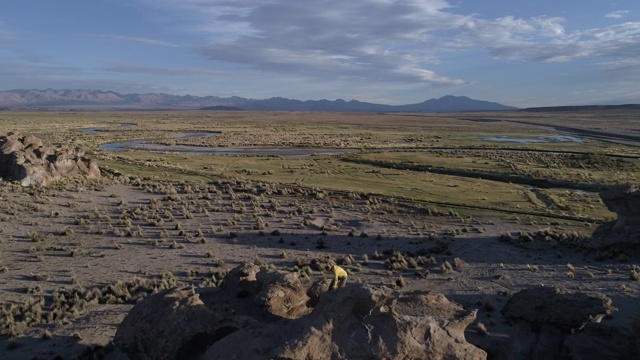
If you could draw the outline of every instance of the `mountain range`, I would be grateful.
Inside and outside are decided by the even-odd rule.
[[[235,97],[176,95],[160,93],[138,94],[122,94],[111,91],[89,90],[62,90],[44,89],[14,90],[0,91],[0,109],[40,109],[115,110],[197,110],[218,110],[273,111],[315,111],[338,112],[456,112],[513,110],[517,108],[494,102],[476,100],[463,96],[455,96],[449,95],[415,104],[399,105],[376,104],[354,100],[346,101],[341,99],[333,100],[309,100],[305,101],[275,97],[260,100]]]

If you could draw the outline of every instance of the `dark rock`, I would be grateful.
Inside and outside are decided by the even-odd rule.
[[[537,287],[522,290],[512,296],[505,305],[502,311],[507,318],[514,320],[524,320],[531,323],[545,323],[557,326],[563,330],[568,332],[579,329],[589,322],[599,322],[605,316],[612,313],[615,309],[612,305],[611,299],[604,295],[589,295],[581,292],[571,293],[556,287]]]
[[[169,289],[148,297],[134,307],[118,327],[114,340],[114,344],[133,359],[143,359],[170,360],[185,358],[192,358],[203,352],[219,335],[213,326],[217,321],[216,316],[203,304],[194,288],[181,288]]]
[[[563,345],[568,335],[580,332],[587,325],[593,323],[599,323],[602,318],[615,310],[611,305],[611,299],[603,295],[589,295],[581,292],[571,293],[558,288],[544,287],[537,287],[523,290],[513,295],[505,305],[502,312],[513,324],[510,338],[502,355],[504,359],[524,360],[537,359],[556,359],[563,358]]]
[[[331,284],[332,280],[331,278],[325,278],[314,282],[311,286],[307,291],[307,295],[309,298],[308,306],[312,307],[316,306],[319,300],[321,295],[328,292]]]
[[[634,334],[626,328],[610,326],[605,324],[597,323],[588,323],[581,332],[568,335],[563,343],[563,354],[567,359],[576,360],[598,360],[602,359],[613,360],[640,359],[640,351],[636,346]]]

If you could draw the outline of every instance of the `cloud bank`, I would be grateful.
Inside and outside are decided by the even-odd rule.
[[[630,22],[592,29],[567,31],[562,17],[541,17],[521,18],[510,16],[491,19],[477,16],[457,14],[449,3],[441,0],[376,1],[354,1],[330,0],[306,2],[295,2],[283,0],[264,1],[215,1],[188,0],[180,2],[164,1],[161,5],[181,12],[193,22],[184,29],[207,34],[207,43],[196,50],[210,60],[235,64],[258,70],[297,75],[310,78],[369,79],[373,78],[380,82],[403,82],[436,85],[461,85],[467,82],[452,75],[439,74],[435,68],[448,53],[482,49],[495,58],[508,61],[561,62],[594,56],[633,59],[640,56],[640,22]],[[620,18],[629,12],[621,10],[606,15],[611,18]]]

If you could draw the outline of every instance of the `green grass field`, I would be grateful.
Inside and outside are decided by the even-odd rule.
[[[526,215],[583,219],[602,221],[613,217],[595,194],[563,188],[537,188],[507,181],[497,181],[475,176],[446,173],[452,171],[518,176],[542,180],[550,179],[589,186],[619,184],[636,181],[640,173],[639,147],[633,137],[637,115],[634,111],[590,114],[536,114],[517,112],[473,114],[361,114],[270,112],[212,112],[200,111],[168,112],[0,112],[0,131],[33,134],[53,143],[68,143],[86,148],[104,166],[132,176],[194,181],[208,181],[226,178],[239,178],[341,191],[360,192],[460,208],[472,213],[491,213],[498,216]],[[157,144],[208,147],[290,147],[352,149],[352,154],[299,157],[273,156],[224,156],[130,150],[122,152],[100,150],[99,145],[126,140],[146,140]],[[512,142],[486,140],[493,137],[523,140],[544,140],[557,135],[576,137],[582,141]],[[176,138],[177,132],[220,132],[216,137]],[[606,128],[601,126],[603,116],[611,120]],[[423,171],[427,168],[436,168],[445,173]],[[95,129],[85,133],[81,129]]]

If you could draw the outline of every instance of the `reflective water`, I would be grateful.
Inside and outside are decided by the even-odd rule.
[[[542,143],[565,142],[571,142],[584,143],[584,140],[578,137],[563,135],[552,135],[548,136],[540,136],[532,138],[517,138],[505,136],[490,137],[484,138],[482,139],[486,141],[503,142],[528,143]]]
[[[258,146],[244,147],[214,147],[187,145],[174,145],[156,144],[146,140],[133,140],[103,144],[98,147],[102,150],[113,151],[138,150],[160,152],[165,152],[206,155],[238,155],[261,156],[304,157],[316,155],[336,155],[357,152],[357,149],[314,148],[290,147],[262,147]],[[194,138],[215,136],[219,133],[207,132],[187,132],[176,134],[176,138]]]

